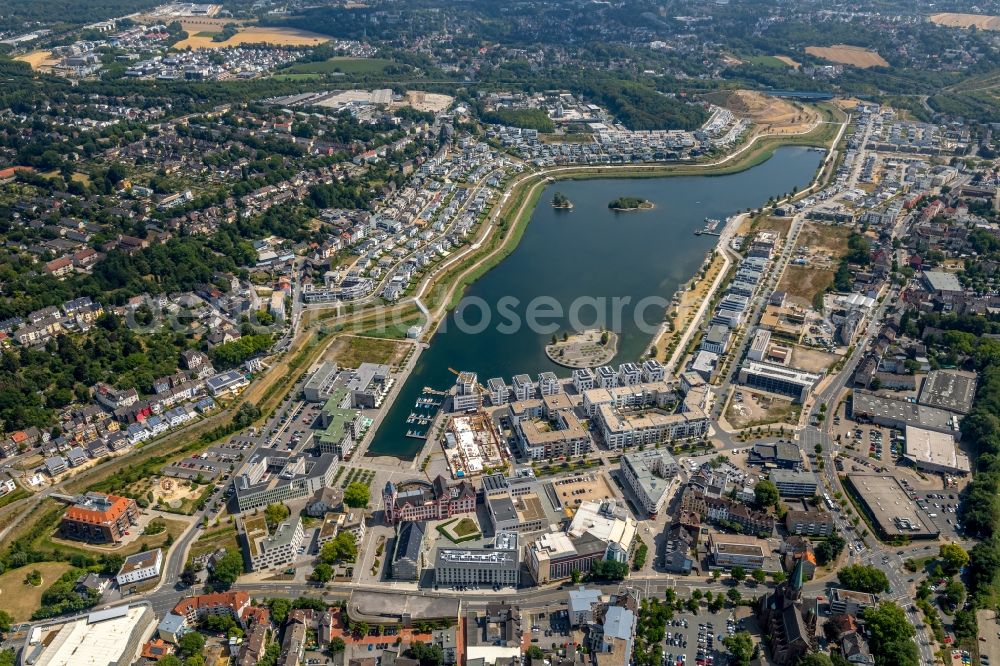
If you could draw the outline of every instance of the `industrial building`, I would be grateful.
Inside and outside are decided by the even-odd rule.
[[[910,402],[902,399],[882,397],[866,391],[854,390],[851,400],[851,415],[854,420],[873,423],[891,428],[904,429],[908,425],[937,432],[952,434],[956,439],[960,439],[959,416],[946,410]]]
[[[495,585],[517,587],[519,583],[520,553],[518,535],[512,532],[502,532],[497,534],[491,548],[462,549],[456,548],[438,548],[435,559],[435,583],[439,585]]]
[[[954,370],[932,370],[925,379],[921,388],[918,400],[920,404],[942,409],[964,415],[970,413],[976,393],[977,377],[976,373]]]
[[[954,437],[950,434],[932,431],[907,425],[905,429],[905,458],[913,463],[916,468],[927,472],[953,474],[968,474],[971,469],[970,461],[967,455],[960,451]]]
[[[155,626],[155,616],[151,606],[145,603],[139,603],[93,612],[48,624],[35,626],[29,631],[21,655],[21,664],[35,666],[70,666],[78,664],[99,664],[103,666],[128,666],[137,660],[142,644],[151,636]]]
[[[798,403],[804,402],[811,389],[820,378],[820,375],[773,364],[749,360],[740,368],[739,377],[739,382],[749,387],[769,392],[788,396]]]
[[[925,522],[915,504],[894,476],[870,474],[853,474],[845,477],[850,490],[861,503],[862,507],[882,539],[908,538],[913,539],[936,539],[941,532],[931,523]]]

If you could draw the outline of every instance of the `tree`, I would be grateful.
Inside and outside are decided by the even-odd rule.
[[[346,647],[344,640],[339,636],[331,639],[328,645],[328,649],[331,654],[337,654],[345,651]]]
[[[816,653],[806,654],[799,659],[796,666],[834,666],[830,657],[826,653],[818,652]]]
[[[177,656],[170,654],[172,655],[167,655],[162,658],[157,662],[158,666],[183,666],[181,660]]]
[[[777,506],[779,499],[779,493],[775,484],[769,480],[765,479],[758,482],[754,488],[754,494],[757,505],[762,508]]]
[[[872,566],[856,565],[851,565],[838,570],[838,579],[843,586],[851,590],[876,594],[884,592],[889,589],[889,582],[884,572]]]
[[[185,565],[185,566],[180,575],[180,581],[184,586],[189,587],[193,585],[197,582],[197,571],[193,564],[189,563]]]
[[[589,576],[591,580],[600,580],[619,581],[624,580],[628,573],[628,566],[626,563],[606,560],[595,560],[591,566]]]
[[[9,631],[13,622],[13,618],[8,612],[4,610],[0,610],[0,631],[5,633]]]
[[[419,661],[422,666],[442,666],[444,659],[443,650],[441,646],[436,644],[427,644],[420,641],[414,641],[411,645],[409,652],[410,657]]]
[[[919,666],[919,656],[916,644],[911,639],[917,633],[902,608],[891,602],[883,602],[877,606],[865,609],[863,616],[870,635],[869,645],[878,666]]]
[[[741,600],[741,594],[738,589],[734,588],[730,588],[727,592],[726,596],[734,605],[738,604]]]
[[[330,565],[340,562],[353,562],[357,556],[357,546],[354,534],[346,531],[340,533],[332,540],[323,545],[320,552],[320,562]]]
[[[239,551],[229,551],[221,558],[216,562],[209,576],[208,581],[214,589],[228,590],[234,584],[238,578],[244,571],[244,563],[242,555]]]
[[[319,562],[314,569],[310,577],[313,581],[324,584],[330,581],[333,576],[333,570],[329,563]]]
[[[724,636],[723,643],[738,666],[748,666],[753,653],[753,643],[750,634],[744,631],[740,631],[731,636]]]
[[[952,606],[956,607],[962,604],[966,596],[966,590],[964,585],[959,580],[951,580],[946,585],[944,593],[945,598]]]
[[[288,599],[280,598],[276,598],[269,600],[268,605],[271,617],[277,626],[283,625],[291,608],[291,603]]]
[[[774,571],[771,575],[772,581],[775,585],[779,584],[786,580],[786,574],[782,571]]]
[[[939,556],[941,560],[942,569],[949,576],[957,574],[961,569],[969,564],[970,558],[968,553],[957,544],[948,543],[944,544],[939,547]]]
[[[177,641],[178,653],[184,657],[189,657],[195,655],[200,655],[205,645],[205,637],[200,633],[196,631],[191,631],[186,633]]]
[[[367,508],[370,497],[370,490],[368,485],[360,482],[351,482],[344,491],[343,503],[352,508]]]
[[[741,566],[736,566],[732,567],[730,573],[732,580],[738,583],[742,582],[745,579],[746,575],[745,569]]]
[[[721,576],[721,571],[717,570],[713,570],[715,571],[712,571],[712,576],[713,580],[718,581],[718,580]]]
[[[761,569],[756,569],[750,574],[756,583],[761,584],[765,582],[766,578],[766,573]]]
[[[542,660],[545,656],[541,648],[536,645],[531,645],[526,652],[526,656],[530,659]]]
[[[581,582],[582,576],[581,572],[574,568],[571,572],[571,582],[575,585]]]
[[[265,518],[268,525],[272,529],[280,524],[290,516],[290,509],[282,503],[274,503],[267,506],[265,510]]]

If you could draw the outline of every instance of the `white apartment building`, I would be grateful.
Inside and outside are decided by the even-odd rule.
[[[248,568],[255,572],[274,568],[292,563],[295,559],[305,536],[300,517],[281,523],[271,535],[269,532],[263,515],[243,518],[239,520],[239,534],[244,553],[244,558]]]

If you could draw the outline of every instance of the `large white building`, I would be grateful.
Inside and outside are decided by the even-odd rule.
[[[666,500],[671,481],[679,472],[679,467],[672,455],[665,450],[653,449],[649,450],[627,453],[622,456],[620,461],[622,475],[632,491],[643,507],[650,515],[655,515],[661,510]]]
[[[263,516],[242,517],[239,521],[239,535],[244,554],[244,559],[248,569],[256,572],[290,564],[295,560],[298,549],[302,544],[304,536],[301,519],[297,517],[278,525],[274,532],[270,534]]]
[[[934,473],[959,474],[968,474],[971,468],[970,461],[967,455],[960,451],[954,437],[950,434],[929,430],[907,425],[905,429],[905,458],[913,463],[919,469]]]
[[[159,577],[162,566],[162,549],[153,550],[139,553],[127,557],[116,577],[116,582],[120,588],[130,584]]]
[[[492,548],[465,549],[461,548],[438,548],[435,559],[435,583],[439,585],[498,585],[506,587],[517,587],[519,583],[519,576],[521,561],[518,535],[514,532],[499,532],[496,537]]]
[[[153,610],[147,603],[116,607],[33,627],[29,632],[21,654],[21,664],[35,666],[75,666],[79,665],[128,666],[138,659],[142,644],[151,636],[156,626]]]

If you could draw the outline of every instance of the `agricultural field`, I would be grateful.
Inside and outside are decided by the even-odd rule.
[[[318,34],[292,28],[285,28],[252,26],[240,27],[238,32],[228,40],[220,42],[212,41],[213,32],[205,31],[190,33],[188,38],[175,44],[174,49],[183,50],[189,47],[193,50],[204,49],[215,49],[250,44],[257,44],[264,43],[277,46],[314,46],[329,41],[328,37]]]
[[[968,28],[974,26],[978,29],[983,29],[993,31],[1000,31],[1000,16],[975,14],[945,12],[931,15],[930,19],[933,23],[949,27]]]
[[[811,46],[805,49],[808,54],[816,56],[832,62],[858,67],[863,69],[880,66],[888,67],[889,63],[876,52],[859,47],[839,44],[827,47]]]
[[[774,58],[795,69],[801,68],[801,64],[788,56],[774,56]]]

